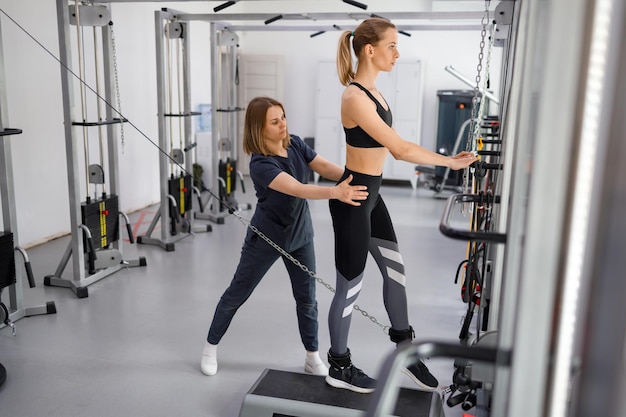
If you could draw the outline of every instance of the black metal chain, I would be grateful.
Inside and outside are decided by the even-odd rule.
[[[267,243],[295,265],[333,293],[337,292],[331,285],[326,282],[313,271],[299,261],[274,242],[261,231],[240,215],[238,211],[234,210],[229,210],[229,213],[235,216],[244,225],[249,228]],[[365,310],[355,304],[353,308],[367,318],[373,323],[379,326],[386,335],[388,333],[390,326],[383,324]]]
[[[478,122],[476,118],[478,99],[480,88],[481,75],[483,67],[482,63],[484,56],[485,41],[487,30],[487,24],[489,17],[489,12],[490,0],[485,0],[485,9],[481,21],[481,36],[480,47],[478,56],[477,73],[475,79],[476,83],[474,87],[474,95],[472,99],[472,104],[470,120],[466,145],[465,150],[471,152],[476,151],[475,134],[475,127]],[[469,186],[469,180],[468,169],[465,169],[463,175],[463,192],[468,194]]]
[[[110,22],[111,41],[112,51],[112,57],[114,73],[114,77],[116,97],[117,107],[118,114],[121,114],[122,111],[120,94],[118,76],[118,68],[116,56],[116,48],[115,37],[113,27],[113,23]],[[125,146],[124,125],[123,121],[120,125],[120,139],[121,143],[122,153],[124,153]]]

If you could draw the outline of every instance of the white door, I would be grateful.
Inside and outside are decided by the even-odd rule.
[[[243,152],[243,129],[245,114],[245,109],[252,98],[259,96],[269,96],[281,102],[284,100],[284,57],[281,55],[252,55],[242,54],[239,58],[239,107],[244,109],[240,113],[239,121],[238,125],[240,130],[238,136],[239,140],[238,165],[238,170],[245,175],[249,175],[249,163],[250,157]]]
[[[315,150],[323,157],[342,166],[345,162],[345,146],[343,132],[340,119],[340,103],[343,87],[339,81],[337,76],[336,65],[334,61],[319,62],[318,67],[316,94],[316,103],[315,144]],[[316,173],[315,180],[317,181],[318,177]]]

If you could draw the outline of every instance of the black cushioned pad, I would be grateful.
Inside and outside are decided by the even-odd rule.
[[[333,406],[365,411],[368,407],[371,396],[370,394],[360,394],[344,389],[333,388],[326,383],[324,377],[313,375],[266,369],[254,386],[250,389],[249,394]],[[401,387],[394,415],[401,417],[428,417],[433,398],[438,393],[426,392]]]

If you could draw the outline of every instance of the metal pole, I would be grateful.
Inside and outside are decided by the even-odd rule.
[[[74,113],[72,79],[72,75],[64,66],[71,69],[70,34],[69,13],[67,0],[57,0],[57,13],[59,36],[59,58],[62,64],[60,68],[62,89],[62,100],[64,112],[64,123],[66,147],[67,171],[69,188],[70,222],[71,232],[72,264],[75,281],[79,281],[85,276],[84,248],[82,235],[78,229],[81,222],[81,212],[80,208],[81,200],[79,192],[80,181],[78,176],[79,166],[78,150],[74,138],[74,130],[71,123],[77,119]]]
[[[220,105],[220,86],[218,81],[221,80],[221,65],[218,27],[216,23],[210,22],[211,41],[211,93],[212,97],[211,110],[212,130],[211,153],[212,166],[211,167],[211,191],[214,195],[219,196],[219,169],[218,146],[220,139],[220,134],[219,123],[220,117],[217,111]],[[219,202],[214,202],[211,206],[210,213],[215,218],[219,218]]]
[[[159,10],[155,11],[156,55],[157,93],[157,100],[158,110],[157,114],[159,138],[159,147],[164,151],[169,149],[169,145],[167,142],[167,133],[165,117],[166,110],[165,105],[167,99],[166,94],[165,75],[166,71],[165,66],[165,60],[163,55],[165,34],[164,24],[167,14]],[[170,218],[169,214],[168,165],[170,162],[168,157],[163,152],[159,152],[159,164],[160,192],[161,196],[160,203],[161,235],[161,239],[165,242],[168,238],[169,234],[168,222]]]
[[[464,76],[451,66],[445,66],[445,70],[464,83],[473,88],[475,87],[475,83],[472,83],[471,80]],[[480,92],[485,95],[485,97],[489,98],[494,104],[499,104],[499,100],[490,92],[481,88]]]

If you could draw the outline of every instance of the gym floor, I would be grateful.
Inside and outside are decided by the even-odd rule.
[[[298,336],[294,303],[284,265],[280,261],[275,264],[248,301],[239,311],[218,349],[219,372],[214,377],[205,376],[198,370],[202,349],[217,301],[233,276],[246,228],[235,216],[227,215],[224,224],[212,224],[212,232],[194,234],[176,242],[175,251],[169,253],[154,245],[123,245],[125,259],[146,258],[147,266],[122,270],[88,286],[88,297],[79,299],[70,289],[43,285],[43,277],[54,273],[67,246],[70,237],[60,238],[27,250],[38,287],[31,289],[24,285],[25,307],[38,306],[53,300],[58,313],[23,318],[15,322],[17,335],[7,327],[0,329],[0,361],[7,370],[7,380],[0,390],[0,409],[3,416],[25,417],[122,416],[238,417],[244,396],[266,368],[302,373],[305,355]],[[466,243],[443,236],[438,228],[446,199],[434,199],[432,191],[412,188],[407,184],[383,184],[382,193],[392,216],[406,267],[410,317],[418,340],[456,342],[466,306],[460,299],[460,286],[454,282],[457,266],[465,257]],[[355,311],[349,338],[354,364],[375,378],[386,355],[395,348],[380,327]],[[317,275],[334,287],[334,273],[332,227],[327,201],[310,201],[316,235]],[[389,324],[382,302],[380,275],[374,262],[369,258],[363,288],[357,304],[382,323]],[[324,360],[329,344],[327,313],[333,293],[325,287],[318,284],[320,354]],[[425,361],[443,388],[451,383],[453,359],[432,358]],[[129,215],[135,231],[141,236],[158,208],[151,207]],[[239,203],[255,202],[249,183],[246,194],[238,193]],[[461,407],[449,408],[444,406],[446,417],[462,416]],[[403,376],[402,385],[412,388],[411,381]],[[242,217],[250,218],[253,211],[242,211]],[[196,226],[208,223],[196,220]]]

